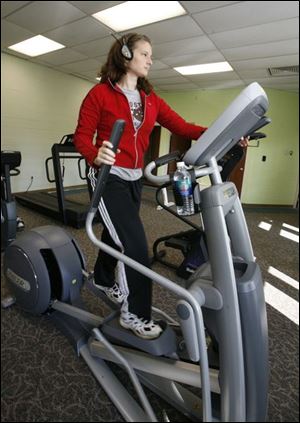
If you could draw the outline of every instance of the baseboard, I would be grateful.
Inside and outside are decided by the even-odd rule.
[[[258,204],[242,204],[244,211],[251,212],[264,212],[285,213],[299,213],[299,209],[295,208],[291,205],[278,205]]]

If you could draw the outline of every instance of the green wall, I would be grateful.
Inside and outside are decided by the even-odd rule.
[[[262,130],[268,137],[260,141],[258,148],[248,147],[241,199],[244,204],[294,205],[298,187],[298,173],[299,165],[298,160],[299,150],[298,93],[289,92],[272,89],[265,89],[268,97],[270,106],[267,115],[273,121]],[[241,92],[242,88],[214,91],[208,90],[202,90],[186,92],[158,93],[176,111],[189,122],[194,122],[206,126],[211,125],[237,95]],[[249,145],[257,145],[254,140]],[[266,156],[266,161],[262,161],[262,156]]]

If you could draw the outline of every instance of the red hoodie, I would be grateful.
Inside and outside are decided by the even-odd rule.
[[[118,119],[124,119],[126,123],[124,131],[119,145],[120,153],[116,155],[115,165],[127,168],[143,168],[143,162],[144,154],[149,144],[149,137],[156,122],[167,129],[171,132],[192,139],[197,139],[207,128],[188,123],[169,107],[164,100],[157,96],[153,91],[147,96],[141,89],[140,93],[143,106],[144,118],[142,124],[136,131],[134,127],[130,107],[127,98],[120,88],[111,84],[110,81],[96,85],[89,91],[82,104],[80,109],[78,123],[74,137],[74,143],[78,151],[85,157],[89,164],[96,167],[93,162],[97,155],[98,150],[104,140],[109,140],[110,135],[114,122]],[[93,138],[97,130],[96,145],[93,145]]]

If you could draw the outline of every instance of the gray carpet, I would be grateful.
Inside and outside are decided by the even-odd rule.
[[[113,422],[124,421],[94,378],[81,358],[76,357],[70,343],[51,325],[46,316],[34,317],[15,307],[1,311],[1,422],[91,422],[104,421]],[[269,332],[271,377],[270,382],[268,422],[299,422],[299,342],[298,325],[271,306],[267,305]],[[264,280],[298,302],[299,291],[268,272],[269,265],[298,281],[298,243],[279,235],[283,223],[298,227],[298,214],[272,210],[261,210],[257,212],[251,208],[246,215],[255,254],[261,267]],[[145,225],[150,255],[152,244],[157,237],[189,228],[165,211],[157,211],[154,200],[154,190],[146,186],[141,213]],[[66,228],[79,242],[87,260],[88,268],[92,269],[97,250],[89,241],[83,229]],[[52,224],[62,226],[57,222],[18,205],[18,213],[25,221],[27,230],[36,226]],[[154,304],[175,317],[174,307],[176,299],[162,289],[154,287]],[[166,409],[171,421],[189,421],[153,394],[147,392],[158,418],[162,420],[162,410]],[[83,287],[83,297],[91,311],[102,316],[108,313],[108,308]],[[171,271],[158,263],[152,268],[182,285],[182,280]],[[114,369],[129,389],[131,389],[126,376],[115,365]],[[1,297],[4,298],[8,292],[5,280],[2,276]],[[262,230],[258,225],[261,221],[272,224],[270,231]],[[173,251],[169,259],[179,262],[180,254]],[[291,233],[297,233],[292,229],[284,228]]]

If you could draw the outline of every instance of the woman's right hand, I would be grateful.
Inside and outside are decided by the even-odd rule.
[[[102,145],[98,150],[97,156],[94,160],[94,164],[98,166],[101,166],[101,164],[113,165],[115,162],[115,156],[116,156],[112,149],[113,147],[112,143],[108,141],[103,141]],[[117,149],[117,153],[121,152]]]

